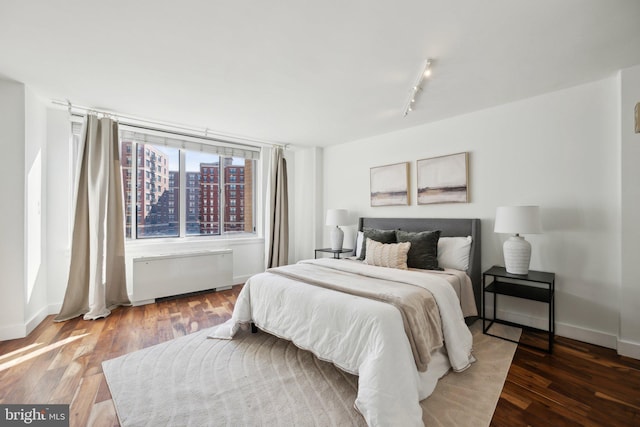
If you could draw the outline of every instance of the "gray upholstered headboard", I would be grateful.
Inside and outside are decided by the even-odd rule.
[[[482,274],[481,269],[481,236],[480,219],[440,218],[359,218],[358,232],[366,228],[371,228],[387,230],[397,229],[416,232],[416,231],[437,230],[441,230],[441,237],[461,237],[472,236],[469,267],[467,273],[472,280],[476,305],[479,313],[481,313]]]

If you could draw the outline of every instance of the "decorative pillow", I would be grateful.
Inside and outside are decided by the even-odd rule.
[[[367,238],[366,243],[366,257],[363,263],[371,265],[407,270],[407,255],[411,246],[411,242],[397,243],[390,243],[386,244]]]
[[[438,264],[438,242],[440,234],[440,230],[417,232],[411,232],[396,230],[396,237],[398,242],[411,242],[411,249],[409,250],[407,263],[409,268],[415,268],[433,270],[442,270]]]
[[[381,230],[368,228],[364,228],[363,232],[364,242],[368,238],[381,243],[396,243],[396,237],[395,230]],[[367,250],[366,244],[362,246],[362,250],[359,259],[363,261],[366,257],[366,248]]]
[[[469,265],[470,245],[471,247],[472,239],[471,235],[466,237],[441,237],[438,242],[438,250],[437,255],[439,267],[450,268],[465,271],[468,269]]]

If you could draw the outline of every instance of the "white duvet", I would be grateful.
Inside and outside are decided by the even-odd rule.
[[[465,323],[458,297],[450,284],[440,275],[370,266],[361,263],[327,258],[316,260],[300,261],[389,280],[406,282],[426,288],[434,295],[440,311],[448,363],[437,350],[426,372],[421,374],[417,370],[399,311],[392,305],[307,284],[267,272],[253,276],[246,283],[238,297],[232,317],[229,321],[212,329],[211,338],[231,339],[243,324],[254,322],[260,329],[291,341],[301,348],[309,350],[321,359],[330,361],[342,369],[359,376],[357,399],[355,405],[370,426],[422,426],[422,412],[419,401],[430,395],[437,381],[451,366],[454,371],[462,371],[472,363],[472,336]]]

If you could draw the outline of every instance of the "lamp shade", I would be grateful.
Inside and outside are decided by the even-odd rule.
[[[537,234],[541,233],[541,226],[538,206],[506,206],[502,207],[497,207],[494,232],[498,233],[521,234]]]
[[[348,215],[346,209],[328,209],[326,216],[326,225],[335,226],[348,225]]]

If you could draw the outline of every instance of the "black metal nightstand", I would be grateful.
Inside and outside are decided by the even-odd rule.
[[[353,252],[353,249],[346,249],[334,250],[330,248],[323,248],[319,249],[315,249],[314,259],[315,257],[317,260],[318,252],[331,253],[333,254],[333,258],[338,259],[340,259],[341,255],[342,254],[349,253]]]
[[[483,273],[482,311],[483,327],[483,333],[510,341],[513,340],[488,333],[488,329],[495,323],[503,324],[541,332],[548,332],[548,349],[542,349],[552,354],[555,331],[555,273],[530,270],[527,275],[520,275],[507,273],[504,267],[494,266]],[[508,321],[497,319],[497,303],[498,295],[504,295],[548,304],[548,318],[549,324],[547,330],[540,329]],[[485,312],[485,293],[493,293],[493,319],[486,319]],[[492,283],[487,284],[487,277],[493,277]],[[527,344],[520,343],[531,347],[538,348]],[[517,279],[521,283],[514,283]],[[490,321],[487,326],[486,321]]]

